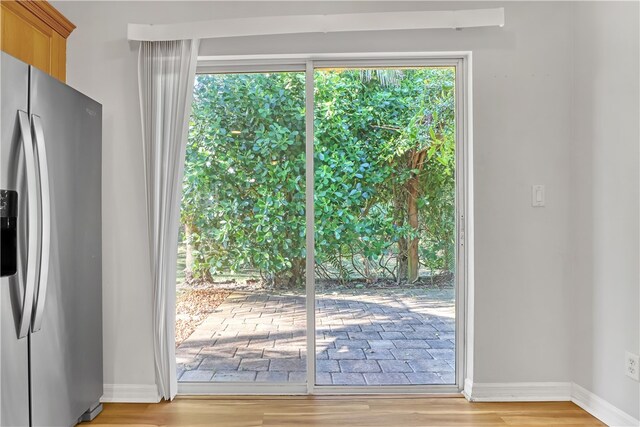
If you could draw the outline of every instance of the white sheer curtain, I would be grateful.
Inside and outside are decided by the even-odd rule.
[[[199,41],[195,40],[141,42],[138,65],[147,206],[149,242],[151,261],[153,320],[153,337],[156,379],[159,395],[165,399],[173,399],[178,391],[175,367],[175,291],[177,246],[179,222],[179,210],[186,144]]]

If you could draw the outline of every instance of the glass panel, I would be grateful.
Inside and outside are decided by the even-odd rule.
[[[306,379],[305,248],[305,73],[250,73],[197,75],[185,164],[178,259],[176,338],[176,354],[179,381],[304,383]]]
[[[316,384],[353,386],[455,384],[455,297],[454,292],[455,252],[455,68],[424,68],[362,69],[323,69],[315,71],[315,172]]]

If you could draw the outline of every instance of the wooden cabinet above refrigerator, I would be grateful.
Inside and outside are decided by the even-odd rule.
[[[0,44],[1,50],[45,72],[63,82],[66,80],[66,39],[76,27],[58,11],[46,1],[18,0],[3,0],[0,4],[1,26]]]

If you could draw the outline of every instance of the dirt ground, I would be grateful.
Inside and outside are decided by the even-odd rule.
[[[231,291],[213,287],[189,288],[186,287],[181,289],[176,298],[176,348],[195,331],[195,330],[207,317],[211,313],[228,297]]]

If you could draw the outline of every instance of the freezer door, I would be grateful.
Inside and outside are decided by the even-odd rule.
[[[31,337],[31,409],[33,426],[71,426],[99,401],[103,391],[102,350],[101,238],[101,105],[43,73],[31,68],[30,100],[33,135],[39,158],[43,197],[43,241],[40,281],[37,288]],[[46,223],[48,214],[50,225],[48,232]]]
[[[0,278],[0,425],[4,427],[20,427],[29,425],[28,354],[28,336],[18,340],[18,332],[24,299],[24,262],[26,251],[27,196],[24,166],[24,153],[21,142],[18,115],[19,110],[26,112],[28,108],[28,90],[29,66],[1,52],[0,61],[0,190],[14,191],[12,198],[17,198],[18,205],[6,210],[8,215],[16,215],[17,247],[17,273]],[[17,208],[17,212],[9,213],[13,208]],[[6,248],[4,240],[1,245]],[[4,231],[2,239],[6,237]]]

